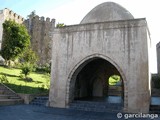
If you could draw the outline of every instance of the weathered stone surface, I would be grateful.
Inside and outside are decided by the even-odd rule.
[[[113,74],[117,74],[120,75],[123,81],[124,89],[124,110],[127,112],[149,112],[150,98],[150,80],[149,76],[148,55],[148,46],[149,44],[147,36],[148,34],[146,20],[142,18],[143,19],[133,19],[133,16],[127,11],[125,9],[114,3],[104,3],[98,6],[91,11],[82,21],[80,25],[69,26],[57,29],[55,29],[53,33],[52,58],[52,66],[51,83],[50,90],[49,103],[51,107],[66,107],[74,100],[75,96],[82,97],[88,96],[86,92],[89,87],[93,87],[92,96],[100,96],[105,95],[103,91],[107,88],[101,81],[103,81]],[[83,88],[78,89],[82,94],[74,94],[78,91],[76,85],[79,78],[79,85],[83,83]],[[102,61],[91,65],[91,63],[99,59],[107,62],[103,66]],[[88,85],[86,81],[92,84],[92,86]],[[91,81],[95,78],[95,82]]]
[[[27,28],[29,33],[31,37],[31,46],[33,50],[34,51],[35,51],[39,58],[38,64],[45,65],[46,63],[50,63],[51,59],[51,46],[52,42],[51,38],[51,34],[50,34],[53,30],[55,26],[55,21],[54,19],[50,20],[50,18],[46,18],[46,19],[43,17],[35,16],[35,17],[27,19],[24,23]]]
[[[3,57],[0,55],[0,65],[4,65],[5,61]]]
[[[52,60],[52,77],[50,91],[50,96],[49,100],[50,102],[50,106],[59,107],[65,107],[73,100],[71,92],[72,86],[74,89],[74,84],[73,80],[76,79],[76,75],[81,71],[83,67],[91,61],[96,58],[101,58],[111,63],[118,71],[122,77],[124,84],[124,109],[129,112],[148,112],[149,110],[150,99],[149,98],[149,81],[148,54],[147,27],[145,19],[132,19],[134,20],[129,20],[109,22],[105,22],[93,24],[89,24],[70,26],[59,29],[54,29],[53,39],[54,39],[53,43],[52,56],[54,56]],[[77,72],[77,74],[74,73]]]
[[[97,6],[88,13],[83,19],[80,24],[90,23],[97,22],[111,21],[124,20],[134,19],[134,18],[131,14],[131,13],[121,6],[115,3],[111,2],[106,2],[104,3],[103,3]]]
[[[24,19],[23,17],[13,12],[13,11],[6,8],[2,10],[0,10],[0,49],[1,51],[2,38],[3,32],[3,28],[2,24],[3,24],[5,20],[10,20],[8,19],[15,20],[15,22],[19,23],[23,23]]]
[[[160,42],[159,43],[158,42],[156,46],[157,52],[157,66],[158,74],[160,74]]]

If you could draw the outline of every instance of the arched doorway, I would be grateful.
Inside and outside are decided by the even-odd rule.
[[[70,75],[68,81],[67,86],[68,84],[67,88],[66,105],[68,105],[73,102],[77,100],[84,101],[110,102],[119,103],[122,105],[124,105],[125,100],[124,85],[124,77],[122,72],[118,66],[112,61],[109,59],[104,59],[106,58],[99,56],[95,56],[97,57],[90,57],[82,62],[79,63],[72,72],[71,77]],[[114,92],[117,92],[117,94],[112,95],[111,87],[114,85],[110,86],[109,82],[109,78],[113,76],[113,75],[117,75],[121,78],[120,79],[121,84],[117,87],[115,84],[114,88],[115,86]],[[116,89],[119,88],[121,89]]]

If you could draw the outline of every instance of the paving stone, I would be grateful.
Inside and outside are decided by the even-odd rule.
[[[0,120],[122,120],[125,118],[119,119],[117,117],[117,112],[107,111],[109,112],[92,112],[90,111],[74,110],[62,108],[53,108],[40,106],[26,105],[16,105],[14,106],[1,106],[0,109]],[[134,119],[137,120],[143,120],[141,119]],[[160,118],[159,118],[155,120],[160,120]],[[149,119],[143,119],[146,120],[151,120]],[[131,120],[133,120],[132,118]]]

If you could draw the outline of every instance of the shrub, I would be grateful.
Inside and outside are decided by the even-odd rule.
[[[51,64],[48,64],[47,62],[47,64],[39,66],[37,66],[35,72],[41,72],[50,73],[51,71]]]
[[[26,79],[28,74],[29,75],[33,68],[33,65],[28,63],[24,63],[21,68],[22,72],[23,75],[24,73],[25,77]]]
[[[9,82],[6,76],[4,75],[0,77],[0,82],[3,83],[9,83]]]
[[[25,63],[29,63],[35,65],[38,60],[38,55],[30,48],[29,48],[25,49],[25,50],[19,57],[20,62]]]
[[[6,62],[7,64],[9,60],[15,60],[26,48],[30,46],[30,37],[25,26],[23,24],[19,24],[14,21],[10,20],[5,20],[5,22],[3,24],[3,36],[1,52],[2,57],[6,60]],[[6,65],[11,65],[9,64],[8,64]]]

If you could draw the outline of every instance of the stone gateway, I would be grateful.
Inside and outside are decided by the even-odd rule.
[[[141,112],[145,113],[149,112],[150,98],[150,77],[148,61],[148,45],[149,47],[148,30],[146,21],[144,18],[138,19],[134,19],[132,15],[125,9],[119,5],[115,3],[111,2],[107,2],[97,6],[86,15],[79,25],[73,25],[60,28],[54,29],[53,35],[52,54],[52,65],[51,82],[49,98],[49,105],[52,107],[59,107],[63,108],[70,107],[70,104],[76,100],[82,100],[85,98],[90,101],[90,98],[101,98],[105,99],[109,94],[109,84],[108,80],[110,76],[115,75],[119,75],[121,79],[121,88],[122,94],[120,94],[122,101],[123,107],[123,111],[128,112]]]

